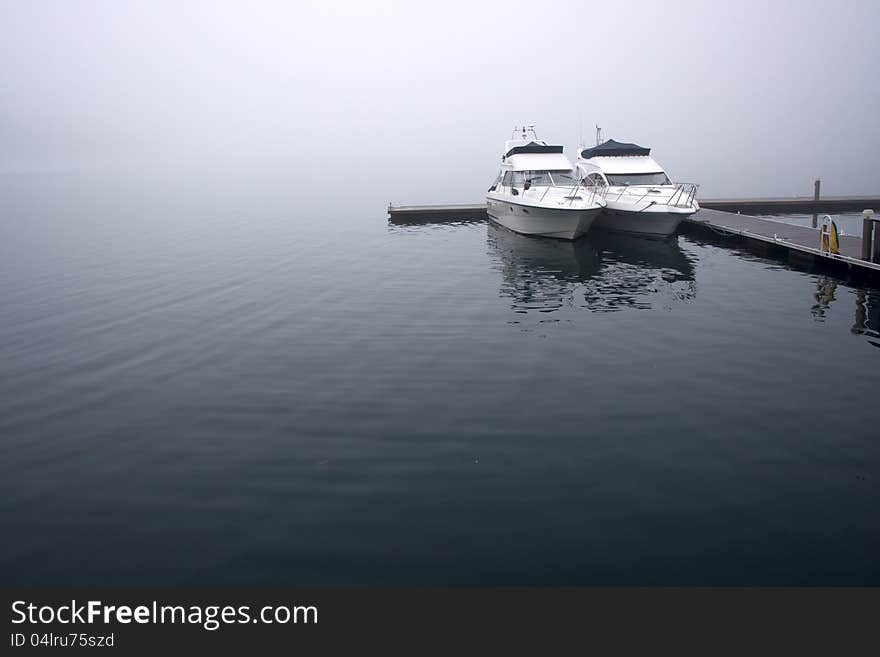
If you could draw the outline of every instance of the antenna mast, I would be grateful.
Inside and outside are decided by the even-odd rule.
[[[600,143],[601,139],[601,129],[597,124],[596,127],[596,143],[597,147]]]

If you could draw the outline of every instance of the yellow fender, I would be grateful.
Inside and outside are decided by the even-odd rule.
[[[836,224],[832,219],[830,226],[830,249],[831,253],[839,255],[839,233]]]
[[[839,233],[836,224],[829,215],[825,215],[825,220],[821,227],[820,238],[820,250],[826,253],[839,254]]]

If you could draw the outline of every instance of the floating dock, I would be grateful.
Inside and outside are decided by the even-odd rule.
[[[756,211],[771,208],[777,212],[821,212],[870,209],[880,210],[880,197],[827,197],[819,201],[812,199],[772,199],[700,200],[701,210],[684,221],[681,228],[684,232],[694,231],[746,241],[747,245],[765,255],[787,256],[789,260],[803,264],[822,264],[856,273],[880,276],[880,257],[876,257],[880,246],[880,222],[874,222],[874,243],[864,250],[862,237],[840,235],[838,255],[821,250],[819,230],[716,209],[717,205],[729,209],[752,208]],[[481,204],[405,206],[389,205],[388,211],[391,223],[412,224],[443,222],[472,222],[487,219],[486,206]]]
[[[465,220],[476,221],[488,219],[485,202],[481,204],[461,204],[441,205],[399,206],[389,205],[388,212],[392,220],[400,219],[407,223],[429,223],[435,220],[448,222],[458,220]]]
[[[819,261],[834,266],[840,266],[874,275],[880,274],[880,263],[863,259],[862,238],[843,234],[839,238],[839,254],[829,253],[820,249],[820,234],[819,230],[741,214],[701,208],[698,212],[682,222],[683,231],[696,230],[710,231],[717,235],[742,238],[748,241],[750,246],[766,255],[788,255],[789,259],[811,262]]]

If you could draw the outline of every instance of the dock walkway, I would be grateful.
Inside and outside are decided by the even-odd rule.
[[[880,272],[880,263],[866,261],[861,259],[862,249],[862,238],[843,234],[839,239],[839,254],[824,253],[820,248],[820,232],[814,229],[751,216],[709,209],[702,209],[684,221],[685,226],[706,229],[726,235],[740,236],[768,249],[784,249],[794,255],[806,258],[818,258],[843,264],[851,268],[855,267]]]

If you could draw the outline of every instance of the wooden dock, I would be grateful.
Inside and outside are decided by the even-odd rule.
[[[408,223],[428,223],[439,218],[447,222],[458,220],[487,220],[486,203],[481,204],[461,204],[441,205],[399,206],[389,205],[388,212],[392,220],[400,219]]]
[[[681,230],[701,232],[707,235],[727,238],[736,238],[762,254],[785,256],[790,260],[804,264],[820,264],[874,277],[880,276],[880,258],[874,256],[874,263],[864,256],[861,237],[842,235],[839,240],[839,254],[824,253],[820,247],[820,234],[818,230],[753,216],[713,209],[712,204],[737,204],[741,207],[769,207],[761,203],[778,202],[777,212],[788,211],[795,206],[800,211],[828,212],[836,207],[828,204],[836,202],[838,208],[858,209],[873,208],[880,210],[880,198],[867,197],[863,198],[832,199],[826,198],[818,202],[811,199],[766,199],[727,201],[700,200],[701,210],[682,223]],[[390,222],[396,224],[418,224],[442,222],[472,222],[487,219],[485,203],[475,204],[413,206],[388,206]],[[807,201],[819,205],[807,206],[796,205]],[[874,237],[875,252],[878,245],[878,238]],[[875,221],[875,236],[880,228]]]
[[[843,234],[839,239],[839,254],[830,254],[821,250],[819,230],[746,215],[708,209],[702,209],[682,223],[683,230],[707,231],[724,237],[738,237],[747,241],[749,246],[766,255],[787,255],[791,259],[814,263],[818,262],[874,275],[880,274],[880,262],[872,262],[862,259],[862,238]]]

